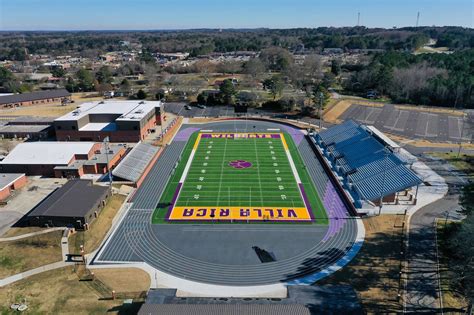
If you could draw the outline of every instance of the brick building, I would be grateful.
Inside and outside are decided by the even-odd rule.
[[[70,180],[63,186],[55,191],[34,208],[26,217],[27,223],[32,226],[48,227],[57,226],[73,226],[78,229],[84,228],[86,224],[89,224],[98,216],[105,205],[110,193],[109,187],[93,185],[92,181],[86,180]]]
[[[4,160],[0,162],[0,172],[9,173],[23,173],[34,176],[58,177],[59,178],[64,177],[68,178],[75,177],[80,177],[86,174],[105,174],[107,169],[107,158],[109,161],[109,168],[111,169],[126,155],[126,147],[117,145],[110,146],[106,149],[102,143],[86,142],[48,142],[28,142],[18,144],[7,156]]]
[[[0,108],[3,107],[4,108],[25,106],[38,105],[43,105],[55,103],[60,103],[71,100],[71,93],[64,89],[57,89],[59,90],[36,91],[36,92],[17,94],[8,95],[4,96],[0,96]]]
[[[138,142],[144,139],[148,134],[152,132],[155,126],[160,124],[160,110],[161,102],[157,101],[105,101],[85,103],[75,110],[55,120],[54,125],[56,136],[59,141],[102,141],[105,137],[109,137],[109,142]]]
[[[2,201],[6,199],[11,195],[12,191],[19,189],[24,186],[26,185],[27,181],[25,174],[21,174],[13,173],[11,174],[0,174],[0,201]]]

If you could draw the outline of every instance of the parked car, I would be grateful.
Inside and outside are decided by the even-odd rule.
[[[201,104],[198,104],[197,107],[202,109],[206,109],[206,106]]]
[[[191,106],[187,105],[186,105],[183,107],[187,110],[191,110]]]

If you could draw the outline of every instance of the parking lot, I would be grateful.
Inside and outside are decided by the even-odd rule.
[[[190,109],[185,109],[185,103],[165,103],[165,111],[173,113],[178,115],[189,118],[194,117],[218,117],[222,116],[226,117],[235,115],[233,106],[209,106],[203,109],[196,106],[191,106]],[[275,113],[268,111],[252,108],[248,108],[248,114],[253,115],[272,115]]]
[[[444,142],[459,142],[461,138],[463,142],[469,142],[472,140],[473,128],[473,113],[468,113],[464,117],[446,113],[412,110],[398,108],[394,105],[387,104],[380,107],[353,104],[339,117],[344,120],[351,119],[364,124],[373,125],[382,131],[412,139],[421,139]]]

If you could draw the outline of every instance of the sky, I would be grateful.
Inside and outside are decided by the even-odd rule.
[[[289,0],[130,0],[0,0],[0,30],[144,30],[210,28],[284,28],[334,26],[357,26],[357,15],[360,11],[360,24],[369,27],[392,27],[415,26],[417,13],[420,12],[420,25],[438,26],[453,25],[473,28],[474,0]]]

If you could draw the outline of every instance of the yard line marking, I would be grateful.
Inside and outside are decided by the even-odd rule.
[[[224,142],[224,152],[222,156],[221,165],[221,169],[219,183],[219,187],[217,197],[216,205],[219,206],[220,197],[221,191],[222,182],[222,178],[224,171],[224,165],[226,157],[226,151],[228,139],[225,139]]]
[[[263,196],[261,180],[260,171],[260,162],[258,158],[258,154],[257,139],[254,139],[255,152],[257,165],[258,181],[259,179],[260,195],[261,203],[262,207],[264,205]]]

